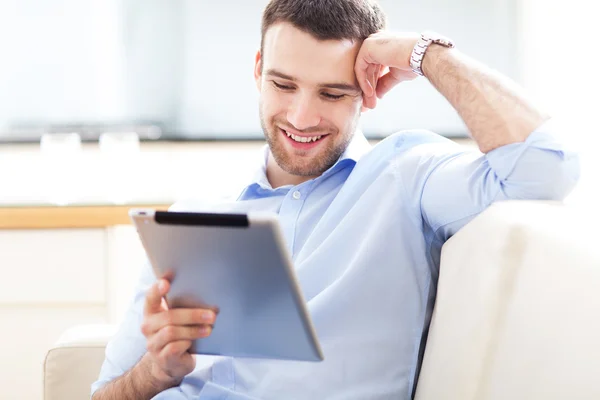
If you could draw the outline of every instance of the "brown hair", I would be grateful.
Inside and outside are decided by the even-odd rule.
[[[379,5],[373,0],[270,0],[263,13],[261,31],[261,52],[262,54],[265,34],[269,27],[278,22],[289,22],[297,28],[310,34],[318,40],[340,40],[347,39],[361,41],[370,35],[384,28],[386,23],[385,15]]]

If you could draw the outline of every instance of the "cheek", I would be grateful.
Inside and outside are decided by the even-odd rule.
[[[285,112],[287,106],[286,103],[286,99],[278,93],[268,89],[264,89],[261,93],[261,104],[263,116],[267,119],[276,116]]]
[[[349,129],[353,129],[360,114],[360,105],[356,105],[354,101],[353,103],[341,105],[331,112],[331,121],[341,130],[345,131]]]

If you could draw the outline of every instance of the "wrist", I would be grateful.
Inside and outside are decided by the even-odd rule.
[[[160,392],[180,384],[182,379],[173,378],[160,368],[152,359],[148,353],[146,353],[138,365],[140,368],[140,373],[147,382],[155,391]]]
[[[436,65],[440,51],[439,47],[450,48],[454,48],[455,46],[453,41],[448,38],[431,31],[426,31],[422,33],[420,38],[413,48],[410,59],[410,67],[415,74],[427,77],[424,70],[425,70],[424,64],[425,62],[429,64],[429,70],[432,70],[431,66],[432,64]]]
[[[434,74],[437,69],[438,63],[444,59],[450,56],[450,54],[453,49],[434,43],[432,43],[427,50],[424,55],[423,59],[421,63],[421,69],[425,77],[429,79]]]
[[[395,59],[395,65],[390,65],[390,67],[398,68],[404,70],[410,67],[410,62],[413,51],[421,36],[417,33],[410,33],[399,41],[397,52],[397,56]]]

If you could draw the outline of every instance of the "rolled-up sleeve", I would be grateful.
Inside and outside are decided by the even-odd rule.
[[[566,149],[555,137],[554,124],[550,120],[531,133],[524,142],[509,144],[495,149],[485,154],[475,150],[469,151],[446,139],[430,139],[427,143],[413,147],[408,153],[413,172],[412,179],[412,193],[420,194],[418,202],[423,219],[440,240],[445,240],[495,201],[524,199],[531,200],[563,200],[574,188],[579,178],[580,169],[578,155]]]

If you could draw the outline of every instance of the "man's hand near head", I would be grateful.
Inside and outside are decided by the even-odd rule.
[[[394,33],[381,30],[365,39],[360,48],[355,65],[355,71],[358,82],[363,92],[363,106],[368,109],[376,108],[377,99],[380,99],[394,87],[402,82],[413,80],[419,76],[412,71],[410,64],[410,55],[420,36],[416,33]]]
[[[433,44],[428,48],[422,61],[421,68],[426,78],[449,102],[460,116],[467,127],[468,132],[477,143],[481,152],[486,153],[501,146],[525,141],[530,134],[550,117],[537,108],[514,82],[488,67],[463,54],[456,49]],[[355,63],[356,78],[363,92],[363,109],[376,108],[377,100],[381,98],[399,83],[415,79],[418,75],[413,72],[410,64],[411,54],[421,35],[414,33],[380,31],[371,35],[362,42]]]
[[[123,399],[149,399],[169,388],[179,385],[185,376],[193,371],[195,364],[195,358],[189,351],[194,340],[209,336],[216,317],[215,312],[209,309],[187,308],[169,309],[164,298],[170,290],[170,283],[164,278],[154,283],[145,296],[144,315],[141,330],[146,339],[147,352],[139,362],[129,371],[97,391],[93,396],[93,400]]]

